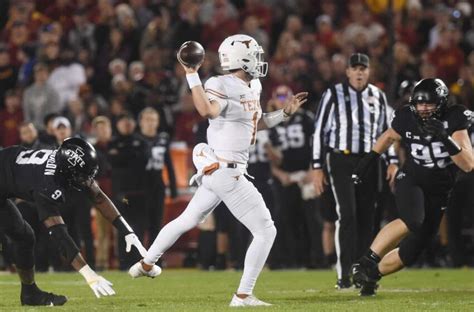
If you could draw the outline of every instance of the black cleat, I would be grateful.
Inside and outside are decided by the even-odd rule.
[[[67,301],[67,297],[61,295],[57,295],[52,293],[48,293],[40,290],[30,294],[24,294],[23,291],[20,298],[22,305],[33,306],[60,306],[64,305]]]
[[[355,285],[360,285],[360,296],[375,296],[378,285],[377,283],[380,279],[380,277],[374,278],[370,276],[369,271],[367,267],[360,263],[355,263],[352,267],[351,274],[352,272],[352,278]]]
[[[375,282],[367,282],[363,284],[360,290],[360,291],[359,295],[364,297],[375,296],[376,294],[376,289],[378,288],[378,284]]]
[[[351,288],[352,286],[351,280],[348,278],[344,278],[342,279],[338,279],[336,285],[335,284],[335,289],[340,290],[346,290]]]

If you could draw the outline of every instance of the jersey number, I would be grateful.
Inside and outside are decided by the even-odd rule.
[[[149,170],[162,170],[164,165],[164,155],[166,151],[166,147],[162,146],[156,146],[151,148],[151,157],[148,162],[147,165],[146,169]]]
[[[59,190],[55,190],[53,194],[50,196],[55,200],[57,200],[62,194],[63,193]]]
[[[277,130],[279,135],[279,139],[281,144],[281,149],[284,150],[289,149],[287,148],[295,149],[303,147],[305,143],[305,135],[303,129],[303,125],[299,124],[291,124],[285,128],[283,127],[278,127]]]
[[[445,146],[440,142],[432,142],[430,146],[414,143],[411,144],[411,153],[416,163],[423,165],[424,167],[433,168],[436,162],[437,167],[441,168],[445,168],[450,162],[448,161],[449,157],[449,153],[443,150]]]
[[[28,164],[29,165],[41,165],[45,163],[52,152],[53,154],[53,150],[48,150],[44,149],[42,150],[33,150],[23,151],[17,156],[16,161],[17,164],[22,165]]]

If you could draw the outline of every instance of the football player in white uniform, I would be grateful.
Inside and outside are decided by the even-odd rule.
[[[252,37],[239,34],[228,37],[223,41],[218,50],[221,67],[231,73],[209,78],[203,88],[198,73],[199,65],[194,68],[184,66],[188,83],[191,90],[195,107],[201,116],[208,118],[210,124],[207,131],[208,144],[200,143],[193,149],[193,160],[198,172],[189,183],[197,182],[199,187],[184,212],[178,217],[163,227],[143,260],[131,267],[129,272],[132,277],[146,276],[154,277],[162,272],[155,264],[162,255],[184,233],[193,228],[207,216],[222,200],[236,218],[249,229],[254,237],[246,253],[243,275],[238,289],[230,302],[230,306],[248,306],[271,305],[258,299],[252,294],[257,278],[265,263],[276,235],[274,223],[261,195],[246,177],[246,170],[250,146],[255,143],[257,130],[272,127],[289,117],[306,101],[307,92],[302,92],[295,95],[283,109],[269,113],[263,113],[260,104],[261,84],[258,78],[266,76],[268,64],[262,60],[263,49]]]

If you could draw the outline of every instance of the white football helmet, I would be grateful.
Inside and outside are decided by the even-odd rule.
[[[268,69],[268,63],[263,61],[263,48],[259,45],[255,39],[247,35],[241,34],[237,34],[226,38],[221,44],[218,50],[220,62],[222,69],[227,71],[235,69],[242,69],[253,77],[257,78],[266,76]]]

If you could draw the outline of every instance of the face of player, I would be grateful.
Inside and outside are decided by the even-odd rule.
[[[149,112],[151,113],[147,113],[143,114],[140,120],[140,127],[143,134],[148,135],[155,135],[159,125],[159,118],[158,114]]]
[[[369,68],[362,65],[355,65],[357,66],[347,68],[346,72],[347,78],[348,76],[349,83],[353,88],[359,91],[365,88],[368,83],[369,78],[370,70]]]
[[[95,130],[96,137],[99,142],[106,142],[110,140],[112,133],[110,123],[102,122],[97,124],[94,130]]]
[[[20,138],[22,143],[29,144],[31,144],[36,140],[37,136],[37,131],[35,127],[31,124],[27,124],[29,125],[22,126],[19,130]]]
[[[417,103],[416,105],[416,109],[419,116],[423,119],[427,119],[431,117],[436,110],[437,107],[436,104],[431,103],[427,103],[421,102],[423,103]]]
[[[136,125],[134,120],[127,118],[121,118],[117,123],[117,129],[120,134],[125,136],[130,135],[134,132],[135,128]]]

